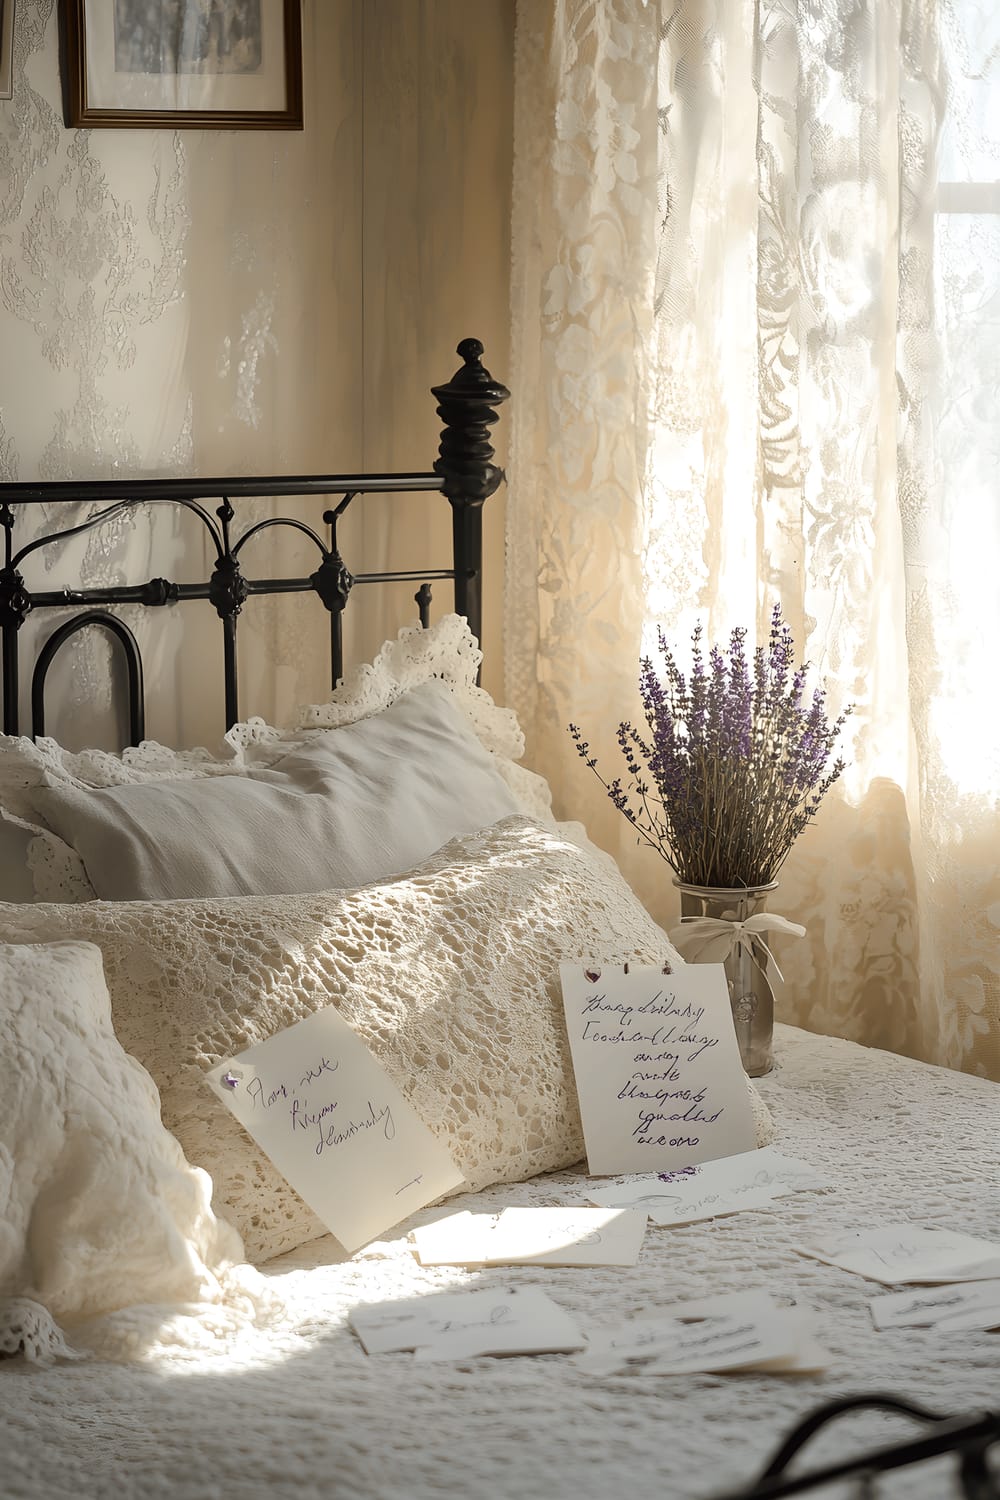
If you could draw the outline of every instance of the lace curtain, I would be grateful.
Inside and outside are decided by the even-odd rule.
[[[773,908],[807,926],[808,938],[781,944],[783,1019],[1000,1078],[1000,739],[995,644],[1000,635],[1000,508],[996,502],[1000,285],[999,19],[983,0],[548,0],[519,6],[516,57],[513,330],[513,420],[506,618],[508,699],[525,724],[533,764],[554,782],[562,815],[582,816],[661,921],[677,916],[669,869],[635,838],[576,755],[565,725],[579,722],[606,772],[617,769],[616,724],[640,714],[633,678],[658,624],[681,648],[698,618],[716,640],[739,622],[763,635],[776,600],[838,708],[854,703],[844,748],[850,767],[784,868]]]

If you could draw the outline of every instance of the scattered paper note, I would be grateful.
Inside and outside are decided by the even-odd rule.
[[[411,1231],[410,1238],[419,1261],[424,1265],[443,1265],[480,1266],[486,1264],[487,1244],[497,1218],[496,1214],[473,1214],[467,1210],[440,1217]]]
[[[759,1369],[776,1373],[806,1373],[825,1368],[830,1358],[816,1341],[808,1322],[797,1308],[782,1306],[766,1292],[751,1291],[713,1297],[675,1306],[664,1316],[634,1319],[613,1329],[590,1330],[587,1349],[577,1360],[581,1367],[592,1374],[681,1374]]]
[[[486,1264],[537,1264],[557,1266],[626,1266],[636,1264],[646,1229],[646,1216],[641,1212],[608,1208],[508,1207],[500,1214],[487,1243]]]
[[[842,1232],[811,1246],[793,1247],[801,1254],[887,1284],[940,1283],[987,1280],[1000,1277],[1000,1248],[984,1240],[949,1229],[928,1229],[906,1223],[874,1229]]]
[[[767,1206],[781,1197],[801,1191],[827,1188],[832,1184],[806,1162],[784,1155],[771,1146],[668,1173],[635,1177],[614,1186],[587,1189],[586,1196],[594,1203],[643,1211],[658,1226],[685,1224]]]
[[[473,1266],[519,1264],[566,1266],[635,1265],[646,1229],[646,1214],[627,1209],[563,1207],[507,1207],[498,1216],[457,1213],[411,1231],[411,1237],[421,1264]]]
[[[295,1190],[350,1253],[464,1181],[447,1152],[419,1118],[361,1040],[332,1007],[316,1013],[214,1068],[206,1076],[209,1084]]]
[[[947,1327],[987,1330],[1000,1325],[1000,1279],[943,1285],[925,1290],[913,1290],[876,1297],[869,1301],[869,1307],[875,1327],[882,1331],[898,1328],[934,1326],[943,1329]]]
[[[723,965],[688,965],[672,975],[644,965],[615,966],[583,960],[560,965],[565,1011],[590,1171],[596,1175],[667,1170],[754,1149],[754,1125],[750,1099],[739,1054]]]
[[[574,1319],[538,1289],[501,1287],[439,1294],[356,1308],[350,1313],[350,1322],[369,1355],[415,1349],[417,1359],[469,1358],[479,1355],[566,1352],[582,1349],[586,1341]]]

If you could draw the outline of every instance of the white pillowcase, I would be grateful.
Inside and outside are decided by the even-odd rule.
[[[30,830],[29,839],[12,835],[7,841],[13,862],[6,879],[0,871],[0,899],[19,900],[30,875],[36,900],[65,902],[94,899],[96,894],[78,853],[54,832],[40,828],[33,794],[43,786],[64,790],[125,787],[243,775],[268,766],[314,739],[316,730],[352,725],[382,713],[407,692],[431,682],[439,683],[489,756],[494,769],[511,790],[516,810],[551,824],[551,795],[545,780],[515,763],[525,746],[514,712],[498,707],[475,680],[482,656],[465,619],[449,614],[424,631],[418,626],[404,628],[395,641],[386,642],[373,663],[354,668],[326,704],[301,709],[298,728],[284,733],[255,718],[236,726],[225,736],[219,757],[202,748],[180,752],[148,740],[119,754],[98,750],[68,752],[53,740],[0,736],[0,811],[21,819]],[[382,873],[406,867],[406,858],[393,861]],[[457,826],[444,833],[439,843],[457,831]]]
[[[383,711],[403,693],[431,679],[441,682],[468,720],[483,747],[493,755],[497,769],[517,798],[519,811],[541,823],[552,824],[552,793],[545,779],[517,763],[525,752],[524,736],[513,710],[497,705],[488,692],[476,683],[483,656],[465,618],[451,613],[424,630],[418,624],[401,629],[396,639],[385,642],[372,663],[353,667],[325,703],[300,708],[297,722],[300,730],[340,727]]]
[[[235,776],[157,782],[101,789],[40,788],[30,798],[44,822],[78,851],[99,898],[113,901],[297,893],[365,884],[414,866],[456,835],[471,832],[517,812],[515,799],[441,683],[430,681],[406,693],[378,715],[338,730],[314,735],[279,758]]]
[[[270,898],[0,908],[0,924],[19,941],[41,941],[59,933],[94,942],[102,949],[118,1036],[150,1071],[160,1088],[164,1122],[215,1182],[215,1207],[237,1223],[252,1259],[271,1257],[325,1233],[325,1229],[217,1100],[202,1075],[214,1065],[326,1006],[336,1005],[450,1153],[473,1190],[570,1165],[585,1154],[557,972],[560,960],[596,953],[609,962],[682,963],[618,874],[557,833],[513,817],[480,834],[455,840],[408,876],[357,890]],[[769,1139],[769,1120],[760,1104],[759,1142]]]
[[[149,1075],[115,1038],[99,948],[78,941],[44,946],[0,946],[0,1051],[6,1072],[0,1095],[0,1351],[40,1358],[66,1352],[57,1324],[66,1327],[137,1304],[161,1304],[160,1320],[177,1304],[241,1302],[250,1283],[235,1270],[244,1258],[238,1233],[212,1213],[210,1178],[188,1164],[178,1143],[161,1124],[157,1091]]]

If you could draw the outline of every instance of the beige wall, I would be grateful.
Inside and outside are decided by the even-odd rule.
[[[513,126],[513,0],[361,0],[364,108],[363,229],[362,255],[365,465],[398,468],[425,464],[424,454],[436,448],[439,425],[432,400],[421,400],[428,371],[436,382],[456,369],[455,345],[462,336],[475,335],[486,345],[485,363],[503,381],[509,372],[510,205]],[[502,693],[501,605],[504,534],[502,488],[486,505],[484,525],[487,566],[484,583],[484,683],[496,696]],[[450,519],[437,526],[428,562],[448,555]],[[506,414],[502,412],[495,441],[501,464],[506,454]],[[403,559],[389,541],[389,557],[396,564]]]
[[[458,363],[453,346],[468,333],[483,338],[494,374],[507,377],[509,226],[512,122],[513,0],[303,0],[306,130],[291,132],[66,130],[62,123],[55,0],[16,0],[14,99],[0,104],[0,471],[3,477],[428,468],[436,455],[438,424],[428,386],[448,378]],[[322,687],[314,600],[248,605],[241,662],[246,710],[278,717]],[[390,512],[387,501],[344,531],[348,566],[367,571],[418,561],[445,566],[450,542],[449,509],[444,501],[432,525],[416,507]],[[168,684],[170,645],[153,646],[150,733],[182,744],[211,737],[215,674]],[[68,550],[61,566],[94,582],[136,567],[135,577],[184,568],[190,543],[163,523],[155,564],[131,534]],[[501,690],[500,603],[503,537],[502,493],[487,503],[486,685]],[[365,593],[351,639],[361,655],[414,613],[410,586],[382,605]],[[100,702],[98,650],[81,645],[60,704],[75,721]],[[450,592],[442,585],[437,608],[450,606]]]

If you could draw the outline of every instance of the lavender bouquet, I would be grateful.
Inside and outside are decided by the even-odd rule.
[[[658,852],[682,883],[717,888],[760,886],[773,881],[796,838],[814,817],[823,799],[844,768],[843,759],[832,760],[834,742],[848,714],[829,723],[821,687],[806,700],[807,665],[794,666],[793,638],[777,604],[772,613],[768,646],[755,649],[751,666],[745,652],[746,629],[733,629],[726,652],[714,645],[705,658],[701,625],[692,634],[692,672],[685,678],[662,633],[658,637],[665,670],[659,677],[648,657],[640,661],[640,686],[648,737],[625,721],[616,733],[628,776],[605,781],[577,725],[568,726],[578,750],[642,840]]]

